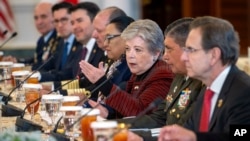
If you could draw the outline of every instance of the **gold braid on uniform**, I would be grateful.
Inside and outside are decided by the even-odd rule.
[[[91,95],[90,91],[85,89],[86,88],[80,88],[76,89],[67,89],[67,91],[68,95],[79,94],[83,94],[87,96],[89,98]]]
[[[85,89],[86,88],[80,88],[79,85],[79,80],[78,79],[74,80],[66,85],[63,85],[69,81],[61,81],[61,85],[63,86],[62,89],[67,90],[68,95],[76,94],[80,94],[80,93],[84,94],[89,98],[91,96],[90,91]]]
[[[66,89],[78,89],[78,88],[81,88],[79,87],[79,80],[78,79],[73,80],[73,81],[67,84],[66,86],[65,83],[67,83],[68,81],[61,81],[61,86],[63,86],[62,89],[65,89],[66,90]],[[63,85],[64,85],[64,86]]]
[[[50,46],[51,46],[50,51],[51,54],[54,54],[58,46],[58,41],[59,43],[60,37],[58,36],[56,37],[54,37],[56,38],[52,40]]]

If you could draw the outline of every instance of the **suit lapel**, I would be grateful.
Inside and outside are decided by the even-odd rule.
[[[234,78],[236,73],[234,73],[238,71],[236,67],[234,66],[232,66],[231,69],[228,74],[223,85],[220,93],[217,100],[214,110],[209,126],[209,130],[211,130],[214,126],[216,122],[218,116],[217,116],[220,112],[220,111],[223,106],[223,104],[226,100],[228,92],[229,91]]]
[[[56,56],[58,56],[56,60],[55,67],[56,70],[59,70],[61,63],[62,56],[63,50],[63,46],[64,42],[62,38],[61,40],[60,38],[57,50],[58,51],[58,55]]]
[[[97,51],[97,47],[98,47],[96,43],[95,42],[93,49],[91,51],[90,56],[88,60],[88,62],[92,62],[92,60],[93,60],[95,56]]]
[[[76,39],[75,39],[70,50],[69,54],[67,58],[67,59],[66,63],[67,62],[70,60],[72,59],[70,58],[74,58],[75,53],[77,49],[77,43]]]

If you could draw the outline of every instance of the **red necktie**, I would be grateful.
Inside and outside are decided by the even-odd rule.
[[[208,88],[205,92],[203,104],[201,114],[200,122],[200,126],[199,131],[203,132],[207,132],[208,131],[209,123],[210,112],[211,104],[211,100],[214,94],[215,93],[211,90],[209,89]]]

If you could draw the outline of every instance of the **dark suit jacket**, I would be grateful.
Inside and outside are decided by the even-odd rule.
[[[95,43],[90,55],[90,56],[88,60],[89,63],[96,67],[98,67],[98,66],[104,55],[103,49],[102,51],[98,46],[97,43]],[[80,71],[79,64],[79,63],[81,60],[81,58],[78,58],[78,66],[77,70],[78,69],[77,71]]]
[[[63,47],[64,43],[63,39],[61,39],[58,45],[56,53],[54,54],[54,58],[44,66],[43,72],[41,72],[41,78],[40,82],[49,81],[58,81],[71,79],[75,78],[76,75],[79,67],[79,64],[78,64],[82,47],[80,43],[78,43],[75,39],[74,41],[71,48],[70,52],[68,55],[65,66],[62,68],[60,68],[62,56],[63,54]]]
[[[241,71],[234,65],[233,65],[223,85],[220,93],[210,122],[209,129],[208,133],[198,133],[200,120],[204,92],[200,95],[197,101],[195,109],[192,116],[184,126],[196,132],[198,141],[203,141],[210,140],[216,141],[229,140],[228,132],[229,134],[230,125],[235,124],[244,124],[242,125],[250,124],[250,78],[245,72]]]
[[[104,54],[103,50],[102,50],[98,47],[96,43],[95,43],[90,55],[89,59],[88,60],[89,63],[96,67],[98,67],[99,62],[103,59],[104,55]],[[68,68],[72,70],[73,74],[74,75],[70,78],[64,78],[63,80],[66,80],[76,78],[76,77],[80,71],[79,64],[79,63],[81,60],[82,45],[77,45],[81,47],[79,47],[76,52],[78,53],[73,57],[77,57],[73,64],[67,63]],[[83,78],[79,81],[84,84],[88,86],[92,84],[93,83],[89,82],[86,78]],[[57,79],[55,80],[50,80],[55,82],[54,83],[55,88],[57,88],[61,86],[61,84],[62,83],[58,82],[62,80]],[[66,95],[67,95],[67,92],[64,90],[60,90],[61,94]]]
[[[102,60],[103,62],[104,55],[104,51],[98,47],[97,42],[96,44],[95,42],[94,47],[91,52],[91,54],[89,58],[88,63],[92,64],[93,66],[98,67],[99,64]],[[83,76],[84,77],[80,79],[79,84],[81,88],[85,88],[93,84],[88,80],[88,79]],[[78,71],[81,73],[81,72],[79,69]],[[79,61],[77,62],[80,62],[80,58]],[[92,90],[92,87],[91,88]]]
[[[50,48],[49,53],[48,59],[53,53],[54,53],[57,47],[58,42],[59,38],[58,36],[57,38],[57,33],[55,29],[49,38],[48,41],[44,43],[43,41],[43,37],[40,37],[37,43],[37,46],[35,50],[35,54],[34,58],[27,59],[26,58],[25,63],[32,64],[33,64],[32,66],[32,70],[35,70],[45,62],[42,59],[42,57],[45,51]],[[18,61],[21,62],[23,61]]]

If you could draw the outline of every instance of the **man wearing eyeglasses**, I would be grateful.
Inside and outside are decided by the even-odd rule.
[[[77,67],[77,63],[76,62],[78,58],[77,55],[81,48],[75,38],[75,37],[72,32],[72,26],[70,20],[71,20],[70,9],[73,5],[67,2],[56,3],[52,8],[53,16],[54,20],[54,24],[57,32],[60,39],[56,49],[56,53],[54,54],[54,58],[45,65],[40,73],[40,82],[51,81],[57,81],[66,80],[74,78],[76,74],[73,70],[73,66]]]
[[[70,14],[71,18],[70,21],[72,27],[72,31],[75,36],[76,39],[79,44],[78,45],[77,50],[75,50],[77,59],[73,62],[73,65],[68,63],[66,64],[69,65],[72,70],[74,74],[73,78],[80,77],[82,76],[80,75],[81,71],[79,67],[79,63],[82,59],[88,62],[94,66],[97,67],[99,63],[103,58],[104,56],[104,52],[98,46],[95,39],[91,37],[94,29],[93,24],[93,22],[92,24],[94,18],[99,11],[100,10],[98,6],[94,3],[90,2],[82,2],[70,8]],[[64,95],[77,94],[81,94],[85,92],[85,88],[92,89],[92,87],[91,82],[90,82],[82,77],[83,79],[72,81],[69,85],[65,85],[60,92],[60,93]],[[54,88],[57,88],[68,82],[68,80],[64,81],[58,81],[54,82]]]
[[[184,124],[184,128],[177,125],[167,126],[161,129],[158,141],[172,140],[185,141],[221,141],[236,140],[237,138],[232,139],[229,135],[231,131],[234,133],[234,131],[229,129],[234,125],[249,125],[250,123],[249,116],[250,118],[250,103],[249,105],[250,97],[249,93],[250,91],[250,77],[244,72],[238,69],[235,64],[238,58],[239,52],[239,38],[232,24],[226,20],[209,16],[197,17],[190,25],[190,30],[181,58],[185,63],[188,76],[201,80],[205,84],[207,88],[203,90],[199,97],[198,97],[194,111],[190,119]],[[242,140],[242,137],[237,139]]]

